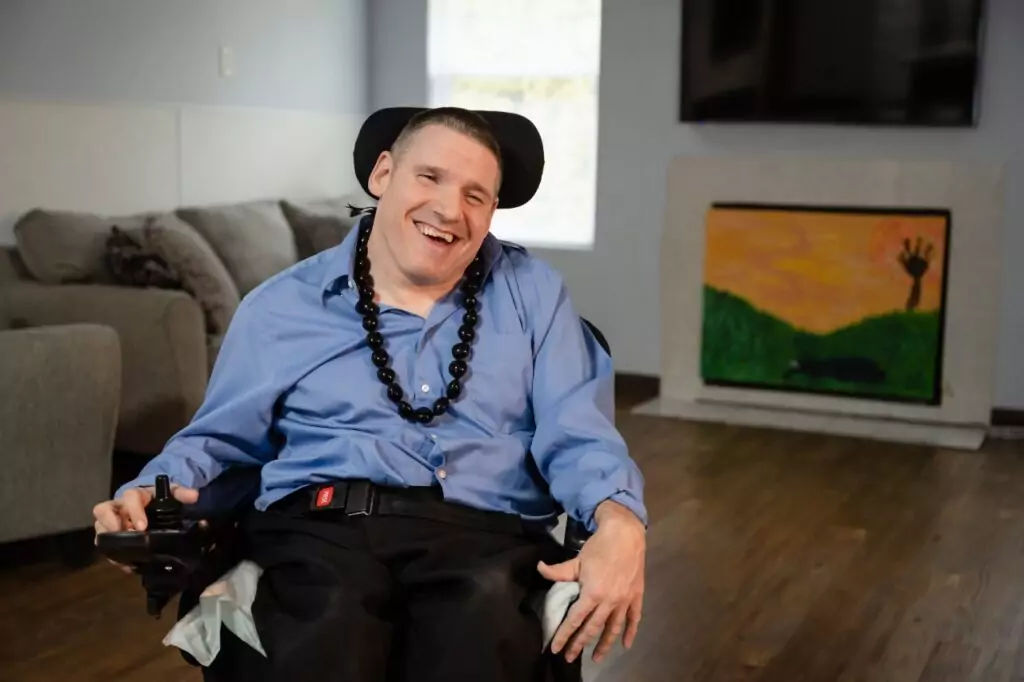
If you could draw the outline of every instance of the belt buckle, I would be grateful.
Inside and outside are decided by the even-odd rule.
[[[346,497],[345,508],[345,512],[346,516],[367,516],[371,514],[375,511],[376,498],[375,489],[372,483],[365,481],[357,481],[349,483]]]

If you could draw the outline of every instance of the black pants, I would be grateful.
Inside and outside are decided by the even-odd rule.
[[[291,682],[427,682],[435,681],[554,682],[580,680],[580,661],[568,665],[563,658],[542,652],[541,624],[531,605],[551,586],[535,569],[539,560],[553,563],[567,559],[564,549],[548,534],[508,535],[423,519],[393,516],[346,516],[330,512],[286,512],[274,510],[253,512],[246,525],[249,556],[264,569],[252,610],[267,660],[225,631],[222,650],[206,678],[219,680],[287,680]]]

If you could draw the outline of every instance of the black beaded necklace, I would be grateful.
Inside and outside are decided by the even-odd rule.
[[[367,247],[376,212],[370,210],[360,224],[357,241],[354,265],[354,275],[359,295],[355,308],[362,317],[362,325],[367,334],[367,342],[372,351],[371,360],[377,368],[377,377],[387,388],[387,397],[397,405],[399,414],[406,420],[428,424],[448,410],[451,401],[456,399],[462,391],[460,380],[468,370],[467,359],[470,354],[470,344],[476,338],[475,327],[478,321],[476,293],[480,290],[484,272],[480,254],[475,257],[466,270],[460,288],[464,313],[458,332],[460,341],[452,346],[453,359],[448,368],[453,379],[447,385],[445,395],[435,400],[432,408],[422,407],[414,409],[405,398],[394,371],[389,367],[390,357],[384,347],[384,339],[379,330],[379,307],[374,301],[375,296]]]

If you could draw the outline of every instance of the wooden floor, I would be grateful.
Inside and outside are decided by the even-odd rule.
[[[734,681],[1006,681],[1024,678],[1024,445],[1006,442],[990,444],[981,453],[963,453],[790,433],[697,424],[622,414],[619,423],[646,476],[651,521],[646,617],[636,646],[596,667],[588,665],[586,679],[610,682],[699,680]],[[74,574],[51,563],[0,571],[0,681],[13,682],[81,680],[171,681],[200,679],[159,641],[172,623],[148,619],[136,580],[100,563]]]

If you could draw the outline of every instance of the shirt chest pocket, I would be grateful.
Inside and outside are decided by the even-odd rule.
[[[504,334],[492,333],[482,337],[473,343],[473,352],[468,364],[469,370],[462,380],[462,394],[455,404],[460,413],[491,432],[510,433],[523,430],[533,421],[531,409],[531,396],[533,384],[533,355],[529,338],[521,332]]]

